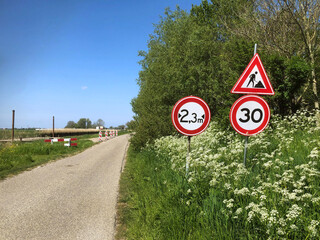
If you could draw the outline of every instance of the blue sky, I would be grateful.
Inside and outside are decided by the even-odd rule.
[[[133,114],[130,103],[131,99],[137,95],[139,91],[136,81],[140,70],[138,50],[147,50],[147,42],[154,29],[153,24],[158,23],[166,7],[174,10],[177,5],[188,12],[193,4],[198,6],[202,0],[112,0],[0,0],[0,128],[11,128],[12,110],[16,111],[15,127],[33,127],[48,128],[52,127],[52,116],[55,116],[55,127],[62,128],[71,120],[76,122],[81,118],[88,118],[93,122],[100,118],[104,120],[107,127],[124,124],[132,119]]]

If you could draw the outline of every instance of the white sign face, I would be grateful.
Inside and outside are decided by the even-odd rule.
[[[238,99],[233,105],[230,112],[230,121],[234,129],[239,133],[246,136],[254,135],[259,133],[263,131],[267,125],[269,121],[270,117],[270,110],[268,105],[263,98],[253,95],[247,95]]]
[[[182,105],[178,112],[178,117],[180,125],[185,129],[190,130],[194,130],[199,128],[204,122],[205,114],[204,110],[200,104],[193,102],[189,102],[183,105]]]
[[[265,114],[262,105],[257,102],[253,101],[250,101],[243,103],[238,109],[236,113],[236,118],[238,123],[241,128],[248,130],[253,130],[258,128],[261,124],[264,118]]]
[[[263,80],[259,70],[257,66],[254,66],[254,67],[251,71],[247,78],[244,82],[242,86],[242,88],[257,88],[266,89],[266,88],[264,84],[264,80]]]

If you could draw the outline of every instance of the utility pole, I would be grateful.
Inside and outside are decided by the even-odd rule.
[[[14,128],[15,114],[15,110],[12,110],[12,144],[14,140]]]
[[[53,124],[52,133],[52,137],[54,137],[54,115],[53,117]]]

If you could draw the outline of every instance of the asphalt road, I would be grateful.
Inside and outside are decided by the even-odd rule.
[[[130,135],[123,135],[97,145],[75,156],[59,160],[36,168],[0,182],[0,239],[10,240],[15,239],[44,239],[49,240],[64,239],[86,239],[90,240],[99,239],[113,239],[115,220],[118,185],[123,160]]]

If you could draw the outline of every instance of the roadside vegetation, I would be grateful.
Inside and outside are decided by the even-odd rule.
[[[78,146],[74,147],[65,147],[63,143],[59,142],[52,144],[43,142],[45,140],[41,140],[30,142],[14,142],[13,144],[9,143],[0,143],[0,180],[8,176],[25,170],[45,163],[50,161],[69,156],[74,155],[94,145],[94,143],[88,138],[83,137],[77,139]],[[87,137],[91,137],[90,135]]]
[[[131,101],[135,116],[130,125],[135,133],[132,138],[126,167],[121,182],[119,204],[119,221],[123,231],[117,238],[138,239],[320,239],[320,190],[320,163],[319,159],[320,133],[319,93],[320,59],[320,1],[285,0],[232,1],[204,0],[198,5],[193,5],[190,14],[178,8],[173,11],[166,9],[164,15],[155,26],[148,42],[148,50],[139,52],[141,69],[137,82],[140,88],[139,95]],[[264,96],[271,109],[271,121],[266,129],[256,137],[250,137],[246,167],[243,163],[244,138],[231,129],[229,118],[230,108],[239,95],[229,93],[252,58],[255,42],[258,46],[257,50],[275,92],[275,96]],[[191,95],[200,97],[209,105],[212,117],[210,126],[205,132],[191,139],[190,170],[186,176],[187,139],[178,135],[171,122],[171,112],[175,103],[180,99]]]
[[[138,149],[160,137],[174,134],[176,132],[171,122],[171,112],[174,105],[181,98],[192,95],[202,98],[209,106],[214,120],[224,129],[230,126],[229,119],[229,112],[232,105],[240,95],[229,93],[254,55],[254,43],[258,44],[257,50],[275,92],[274,96],[264,97],[274,113],[283,116],[291,115],[299,109],[319,109],[320,43],[319,39],[320,19],[320,1],[296,1],[268,0],[248,1],[244,0],[224,1],[213,0],[209,1],[203,0],[201,4],[193,6],[189,13],[178,8],[174,10],[166,9],[164,15],[154,27],[154,31],[150,36],[147,51],[141,51],[141,69],[137,82],[140,88],[138,96],[131,101],[136,121],[134,125],[136,133],[132,139],[133,146]]]
[[[52,144],[43,142],[45,140],[40,140],[29,142],[15,142],[12,144],[8,142],[6,143],[0,143],[0,180],[8,176],[25,170],[48,162],[54,160],[77,154],[92,146],[97,143],[92,142],[90,139],[94,138],[98,138],[98,134],[96,133],[94,134],[90,134],[78,136],[72,136],[77,138],[77,146],[67,147],[64,146],[63,142],[59,142]],[[118,136],[122,135],[127,133],[127,131],[119,131]],[[64,137],[67,138],[73,138],[71,137]]]
[[[287,117],[282,120],[280,116],[274,116],[265,131],[254,137],[249,138],[247,166],[243,165],[244,138],[234,132],[222,130],[215,122],[202,134],[191,139],[190,169],[187,177],[185,169],[187,142],[185,137],[173,136],[163,137],[139,151],[130,148],[125,170],[121,179],[118,218],[122,231],[118,231],[118,239],[280,239],[320,239],[320,233],[320,160],[320,128],[316,126],[315,112],[299,111],[295,114]]]
[[[57,159],[76,154],[95,144],[88,139],[86,140],[78,140],[78,147],[65,147],[62,142],[52,144],[46,143],[42,140],[31,142],[19,142],[11,144],[11,143],[0,144],[0,179],[12,174],[17,173],[30,168],[40,165],[49,161]]]

